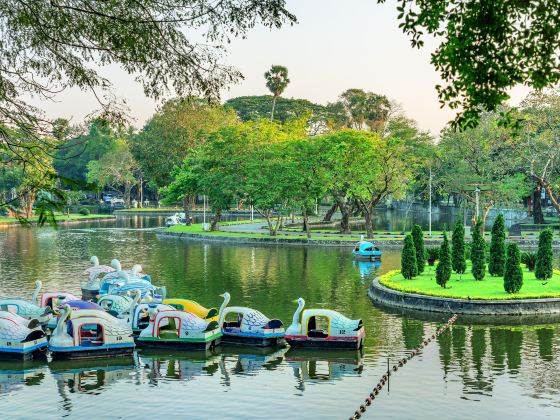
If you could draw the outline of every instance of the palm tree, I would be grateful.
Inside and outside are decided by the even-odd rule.
[[[273,102],[270,121],[272,122],[274,114],[276,100],[283,92],[289,83],[290,81],[288,77],[288,70],[286,67],[278,65],[272,65],[269,71],[267,71],[264,75],[266,82],[267,87],[273,95]]]

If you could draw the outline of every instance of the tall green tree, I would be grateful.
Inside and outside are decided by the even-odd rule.
[[[551,278],[553,274],[553,253],[552,248],[553,232],[549,228],[541,232],[539,236],[539,241],[535,269],[535,277],[540,280],[545,280]]]
[[[504,274],[506,258],[506,248],[505,244],[506,234],[504,219],[503,215],[499,214],[494,222],[491,233],[490,256],[488,267],[489,273],[493,276],[503,276]]]
[[[510,243],[507,247],[507,257],[505,262],[504,285],[504,290],[508,293],[517,293],[521,290],[523,283],[523,274],[521,266],[519,246],[515,243]]]
[[[495,111],[501,103],[508,99],[511,88],[520,84],[528,85],[538,89],[556,84],[560,79],[560,73],[557,68],[558,51],[555,47],[560,41],[560,10],[554,0],[512,2],[508,0],[485,2],[477,0],[456,0],[434,1],[398,0],[397,5],[401,30],[410,37],[413,48],[423,47],[425,36],[436,36],[439,44],[431,56],[431,62],[435,67],[444,83],[436,85],[440,102],[454,109],[461,109],[454,122],[460,126],[475,126],[482,110]],[[382,4],[386,0],[377,0]]]
[[[455,225],[452,235],[452,267],[455,272],[459,274],[463,274],[466,270],[467,265],[466,265],[465,242],[465,232],[463,224],[461,220],[458,220]]]
[[[340,94],[339,108],[344,110],[345,117],[345,124],[348,128],[352,128],[358,130],[366,130],[380,133],[384,130],[392,109],[391,103],[386,96],[377,94],[372,92],[366,92],[361,89],[349,89]]]
[[[404,242],[404,246],[401,255],[401,273],[405,279],[412,279],[418,275],[418,270],[416,256],[416,251],[413,240],[411,235],[406,235]]]
[[[443,242],[440,249],[440,254],[439,261],[436,267],[436,280],[437,284],[444,288],[449,280],[452,272],[451,255],[447,234],[444,230],[443,235]]]
[[[276,103],[277,98],[283,93],[290,81],[288,77],[288,70],[286,67],[279,65],[272,65],[270,69],[264,74],[266,81],[266,85],[270,92],[272,93],[273,97],[272,107],[270,115],[270,121],[272,122],[274,118],[274,114]]]
[[[421,226],[417,224],[415,224],[412,229],[411,233],[414,243],[415,247],[417,264],[418,268],[418,275],[424,272],[426,261],[426,253],[424,245],[424,241],[423,232]]]
[[[200,98],[190,97],[184,97],[167,101],[157,113],[151,118],[137,135],[131,137],[130,144],[132,153],[141,166],[145,176],[158,188],[168,185],[172,181],[171,170],[174,166],[180,166],[192,151],[204,144],[212,134],[224,127],[237,124],[235,112],[220,105]]]
[[[472,273],[475,280],[483,280],[485,276],[486,270],[486,261],[485,257],[486,249],[486,245],[482,231],[482,221],[479,219],[476,224],[473,228],[472,233],[471,258],[472,264]]]

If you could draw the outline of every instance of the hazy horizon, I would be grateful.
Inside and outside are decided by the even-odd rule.
[[[452,110],[440,107],[434,85],[442,82],[430,62],[430,52],[437,46],[434,40],[426,39],[426,46],[420,50],[411,48],[408,37],[398,28],[395,0],[391,0],[384,4],[378,4],[373,0],[355,0],[343,3],[333,0],[307,0],[303,2],[287,0],[288,9],[297,16],[299,23],[293,27],[285,26],[279,30],[257,27],[250,31],[246,39],[235,39],[228,47],[228,53],[222,61],[239,69],[245,77],[240,83],[222,91],[222,101],[239,96],[270,94],[265,86],[264,73],[272,64],[281,64],[288,68],[291,82],[282,96],[288,98],[300,98],[323,104],[334,101],[346,89],[357,88],[382,94],[399,103],[408,117],[417,121],[420,128],[431,131],[435,136],[456,113]],[[112,82],[115,95],[126,100],[134,126],[141,127],[160,104],[144,96],[141,85],[115,65],[103,69],[102,73]],[[48,117],[66,117],[76,124],[99,106],[91,92],[86,92],[73,88],[59,94],[55,103],[31,101],[45,110]],[[513,90],[511,103],[516,104],[528,93],[528,88],[521,87]]]

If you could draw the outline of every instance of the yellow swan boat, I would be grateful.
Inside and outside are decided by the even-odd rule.
[[[171,299],[166,299],[162,302],[165,304],[173,307],[178,310],[192,313],[205,320],[210,321],[218,321],[218,308],[206,308],[201,305],[195,301],[186,299]]]

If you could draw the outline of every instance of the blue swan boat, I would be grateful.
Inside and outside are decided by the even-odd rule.
[[[352,252],[355,258],[364,259],[373,259],[380,258],[382,254],[381,250],[371,242],[365,241],[359,241],[355,246]]]
[[[275,319],[270,319],[257,310],[245,307],[227,307],[230,300],[230,294],[226,291],[222,296],[224,299],[219,311],[219,319],[218,323],[222,330],[223,335],[221,340],[222,344],[244,345],[260,347],[265,347],[279,345],[283,345],[285,332],[282,321]],[[232,314],[236,317],[234,321],[227,321],[227,316]]]
[[[5,359],[13,359],[28,360],[46,351],[47,343],[46,335],[42,329],[38,320],[34,319],[30,321],[16,314],[4,311],[0,311],[0,358]]]

